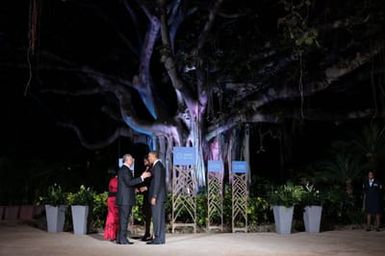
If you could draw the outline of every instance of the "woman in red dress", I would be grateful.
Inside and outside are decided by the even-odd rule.
[[[109,184],[109,192],[107,201],[107,205],[108,209],[104,232],[104,239],[112,241],[116,240],[119,224],[119,215],[118,208],[116,204],[116,194],[118,187],[118,179],[115,171],[113,171],[113,177],[110,179]]]

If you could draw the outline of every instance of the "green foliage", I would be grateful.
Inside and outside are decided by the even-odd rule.
[[[362,209],[362,199],[358,197],[359,198],[354,198],[348,195],[344,190],[342,186],[331,186],[323,193],[321,195],[323,202],[323,218],[327,220],[324,224],[329,225],[328,229],[333,229],[335,224],[357,224],[362,223],[364,217],[364,213]]]
[[[290,207],[295,205],[301,202],[304,192],[303,186],[295,185],[292,183],[288,182],[287,184],[283,185],[277,187],[272,189],[268,196],[268,200],[271,205],[276,205]]]
[[[322,203],[322,199],[320,195],[320,191],[315,189],[315,188],[314,184],[310,184],[308,183],[304,186],[304,190],[302,198],[302,203],[307,206],[312,205],[321,205]]]
[[[93,196],[93,201],[91,211],[91,221],[90,225],[91,229],[103,228],[105,223],[107,212],[107,204],[108,192],[104,192],[102,193],[94,193]]]
[[[68,204],[67,203],[67,193],[63,191],[62,187],[59,185],[55,183],[55,184],[49,186],[45,195],[39,197],[37,204],[46,204],[55,206]]]
[[[83,185],[81,185],[79,190],[77,192],[71,193],[73,192],[68,193],[67,198],[68,204],[73,205],[84,205],[93,206],[94,200],[94,196],[95,192],[93,192],[88,186],[87,188]]]
[[[249,225],[256,225],[266,223],[269,221],[268,215],[270,211],[270,205],[266,199],[261,197],[250,197],[248,201],[248,206],[247,211],[248,221]]]
[[[134,219],[135,222],[138,223],[142,224],[143,222],[143,214],[142,210],[143,204],[143,194],[136,194],[136,203],[133,208],[132,211],[132,212]]]
[[[318,38],[318,31],[315,27],[310,27],[308,20],[309,9],[312,4],[310,0],[290,1],[285,0],[281,0],[280,3],[283,7],[286,12],[286,15],[278,19],[277,26],[283,30],[283,34],[287,41],[293,43],[296,48],[303,49],[306,47],[316,46],[320,46],[317,40]]]
[[[208,209],[207,204],[207,193],[197,194],[197,205],[196,209],[197,213],[197,225],[203,227],[205,227],[207,224]],[[218,200],[220,200],[219,197],[218,195]],[[217,216],[218,218],[221,216]]]
[[[223,214],[224,222],[227,226],[231,226],[232,222],[232,188],[230,185],[226,184],[224,187],[224,202],[223,209],[224,207]]]
[[[265,198],[261,197],[249,197],[247,212],[250,225],[255,225],[264,223],[268,222],[269,218],[270,211],[269,204]],[[196,197],[197,226],[205,228],[207,224],[207,217],[208,212],[207,205],[207,197],[206,193],[199,193]],[[231,186],[225,185],[224,203],[223,218],[225,226],[231,226],[232,216],[232,201]],[[172,199],[171,194],[169,194],[166,203],[166,215],[168,216],[167,221],[171,221],[172,203]],[[187,211],[183,209],[180,215],[179,221],[183,222],[186,221],[190,221],[188,215]],[[137,194],[137,205],[139,202],[139,207],[135,207],[134,214],[139,214],[138,218],[135,217],[136,220],[142,217],[140,202],[141,202]],[[219,221],[220,217],[221,216],[217,216]]]
[[[385,126],[381,126],[377,124],[371,124],[371,125],[363,128],[361,134],[357,135],[353,141],[353,144],[361,154],[363,154],[366,159],[368,163],[367,168],[378,168],[379,163],[385,152]]]
[[[251,197],[253,196],[257,196],[266,197],[273,184],[272,183],[271,181],[266,178],[258,176],[259,175],[253,175],[251,178],[250,193]]]
[[[319,162],[318,167],[320,171],[316,172],[316,176],[320,182],[345,184],[346,182],[350,182],[355,180],[359,178],[364,166],[361,158],[352,152],[352,147],[351,143],[347,142],[340,141],[333,144],[330,158],[324,160]]]

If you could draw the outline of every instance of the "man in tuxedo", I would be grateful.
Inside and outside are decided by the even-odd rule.
[[[135,203],[135,186],[143,182],[145,178],[150,177],[152,173],[148,172],[143,172],[140,177],[134,178],[133,172],[132,168],[134,161],[133,157],[129,154],[125,154],[123,157],[123,166],[119,169],[118,176],[118,189],[116,199],[116,203],[119,208],[119,231],[118,236],[116,240],[118,244],[134,244],[127,239],[127,231],[128,219],[131,213],[132,208]]]
[[[144,183],[140,185],[140,188],[138,189],[143,195],[142,212],[144,216],[145,226],[145,232],[141,240],[144,241],[148,241],[152,240],[151,237],[150,229],[151,225],[151,207],[148,192],[151,182],[151,178],[147,178]],[[146,156],[144,159],[144,172],[147,171],[151,172],[151,165]]]
[[[158,152],[152,151],[148,155],[148,159],[152,166],[152,178],[149,190],[149,198],[151,206],[152,218],[153,223],[154,239],[146,244],[165,244],[165,213],[166,191],[166,171],[164,166],[161,162],[159,158]]]

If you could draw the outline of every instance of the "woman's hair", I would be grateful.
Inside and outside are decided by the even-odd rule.
[[[112,167],[109,167],[107,171],[107,173],[111,176],[115,176],[117,173],[116,169]]]

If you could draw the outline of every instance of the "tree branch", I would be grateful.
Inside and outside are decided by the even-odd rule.
[[[131,18],[132,21],[135,28],[136,33],[137,35],[138,45],[140,45],[142,44],[140,34],[139,36],[139,31],[138,20],[135,12],[128,3],[128,1],[124,1],[126,0],[122,1],[125,8],[127,12]]]
[[[198,111],[200,116],[205,112],[207,104],[208,98],[208,92],[206,87],[205,89],[205,69],[203,59],[203,48],[205,44],[208,39],[216,17],[219,11],[220,7],[224,0],[217,0],[214,5],[209,14],[208,19],[198,39],[197,54],[197,70],[196,74],[197,78],[197,84],[198,98],[199,106]]]
[[[245,122],[249,120],[248,122],[252,122],[252,120],[263,120],[266,115],[261,115],[257,110],[261,107],[274,101],[280,99],[299,97],[302,94],[298,90],[285,86],[278,90],[272,87],[268,87],[264,92],[259,92],[259,97],[250,104],[242,104],[246,107],[242,109],[227,115],[230,118],[222,117],[223,121],[217,120],[218,124],[213,126],[209,127],[206,139],[209,140],[218,134],[227,130],[239,123]],[[355,57],[353,58],[343,60],[336,64],[326,69],[324,73],[325,77],[322,81],[316,81],[308,84],[303,92],[303,96],[308,96],[325,89],[342,77],[350,73],[369,61],[374,56],[378,54],[383,49],[376,47],[365,53],[357,53]],[[368,115],[367,111],[362,112],[356,112],[351,114],[348,118],[357,118]],[[258,112],[252,116],[246,114],[251,109]],[[297,111],[286,117],[290,117],[295,118],[296,116]],[[276,121],[276,119],[269,118],[268,121]],[[321,115],[311,115],[319,118]],[[337,119],[337,116],[332,117]]]
[[[121,136],[128,137],[132,137],[132,130],[128,129],[125,127],[121,127],[117,128],[113,134],[112,134],[107,138],[98,142],[93,143],[88,141],[84,136],[80,129],[80,128],[73,124],[60,122],[59,121],[58,125],[71,130],[76,134],[80,141],[81,145],[88,149],[93,150],[102,148],[107,146],[111,144],[118,138]]]
[[[173,54],[174,52],[174,43],[177,32],[185,17],[185,15],[180,6],[182,1],[180,0],[174,0],[172,4],[170,9],[171,13],[169,21],[170,30],[169,28],[170,38],[171,47]]]
[[[159,0],[159,3],[161,11],[160,17],[161,23],[161,32],[163,47],[161,60],[164,64],[166,70],[171,80],[173,86],[175,90],[179,91],[192,116],[196,116],[197,112],[197,105],[189,89],[185,86],[180,77],[178,73],[176,68],[176,64],[172,54],[169,34],[167,20],[167,15],[165,7],[165,0]]]
[[[277,114],[275,113],[262,113],[258,112],[246,114],[240,114],[236,115],[225,122],[218,123],[209,127],[205,138],[207,142],[219,134],[223,133],[231,129],[237,125],[244,123],[270,123],[274,124],[282,122],[282,120],[290,118],[291,119],[303,119],[301,113],[297,111],[288,111]],[[333,112],[329,113],[312,110],[308,110],[305,116],[305,120],[322,121],[336,121],[356,119],[367,117],[373,114],[373,110],[367,109],[366,110],[356,111],[345,113],[337,113]]]
[[[153,87],[152,82],[153,84],[150,68],[151,56],[152,58],[155,43],[159,32],[160,26],[159,20],[154,16],[152,16],[149,22],[149,26],[147,32],[145,36],[141,53],[140,57],[139,74],[139,79],[138,83],[133,83],[141,96],[144,103],[151,115],[155,118],[157,117],[157,112],[155,104],[153,97],[152,89]]]
[[[208,129],[208,131],[205,137],[206,141],[208,141],[215,137],[219,134],[226,132],[226,131],[231,129],[236,126],[246,122],[255,123],[259,123],[263,122],[268,123],[278,123],[282,120],[281,119],[278,115],[268,114],[255,113],[251,114],[239,113],[235,115],[224,122],[221,122],[211,126]]]
[[[49,89],[44,89],[39,92],[43,93],[51,93],[59,95],[76,96],[85,96],[96,95],[101,93],[106,92],[106,91],[99,88],[91,88],[89,89],[81,90],[73,92],[71,92],[67,90]]]
[[[375,48],[365,53],[357,53],[355,57],[353,58],[343,60],[336,64],[326,69],[324,73],[324,80],[316,81],[309,83],[304,87],[303,96],[307,96],[312,95],[329,87],[332,83],[337,81],[342,77],[350,73],[369,61],[373,57],[379,53],[383,49]],[[285,86],[279,89],[276,89],[272,87],[268,87],[265,91],[259,92],[259,97],[251,102],[253,110],[272,102],[279,99],[283,99],[297,97],[301,96],[301,92],[292,87]]]
[[[136,0],[137,3],[143,11],[149,20],[151,20],[152,16],[153,16],[150,11],[148,7],[144,2],[145,1]]]
[[[217,14],[219,11],[220,7],[223,2],[223,0],[217,0],[212,9],[210,10],[209,17],[198,39],[198,51],[200,51],[203,47],[207,40],[210,33],[210,31],[214,23],[215,18]]]

